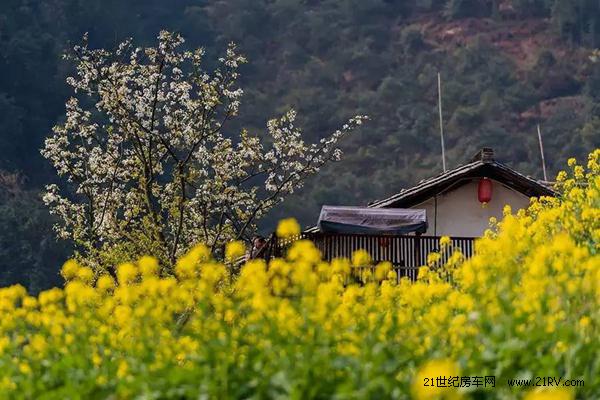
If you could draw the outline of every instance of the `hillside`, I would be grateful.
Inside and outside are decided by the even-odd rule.
[[[305,221],[315,220],[317,202],[362,203],[395,192],[441,170],[437,115],[436,72],[441,71],[443,77],[444,115],[449,164],[453,166],[463,163],[481,146],[492,146],[503,160],[527,174],[542,178],[536,132],[538,122],[542,128],[551,176],[556,173],[558,161],[569,154],[584,155],[587,148],[597,146],[600,141],[596,128],[594,92],[598,74],[596,65],[589,61],[590,48],[572,43],[557,32],[550,18],[534,17],[498,21],[491,18],[467,18],[449,21],[440,13],[429,12],[390,22],[386,46],[371,47],[368,34],[358,39],[353,48],[318,48],[302,67],[306,70],[314,68],[313,74],[292,73],[282,67],[276,75],[276,87],[293,85],[304,93],[299,97],[293,88],[291,104],[300,104],[301,114],[314,117],[315,104],[328,104],[319,121],[309,121],[319,131],[335,124],[330,116],[343,117],[337,110],[354,108],[371,116],[373,120],[361,133],[350,140],[345,161],[324,174],[301,195],[302,200],[291,199],[288,214],[302,216]],[[337,88],[341,93],[326,93],[311,81],[317,72],[326,74],[328,86]],[[282,47],[267,54],[270,65],[280,65],[287,49]],[[330,61],[343,59],[342,64]],[[364,73],[375,69],[376,74]]]
[[[244,95],[241,117],[231,126],[232,130],[245,126],[259,134],[264,131],[267,119],[295,107],[308,138],[315,139],[325,135],[354,114],[368,114],[372,120],[345,142],[345,160],[327,168],[263,222],[262,230],[269,233],[276,219],[291,214],[307,225],[315,221],[320,204],[366,204],[441,171],[437,115],[437,72],[442,74],[447,155],[450,168],[464,162],[482,146],[494,147],[499,158],[526,174],[542,177],[535,125],[541,124],[549,171],[555,174],[562,160],[574,155],[580,158],[599,145],[600,66],[588,58],[600,38],[600,5],[593,1],[539,0],[492,1],[484,0],[378,0],[374,1],[350,0],[257,1],[245,0],[197,1],[190,0],[133,2],[65,0],[11,0],[0,3],[0,170],[22,172],[27,190],[19,191],[20,199],[1,200],[0,227],[28,221],[17,233],[0,233],[0,244],[13,250],[0,254],[0,268],[7,272],[0,276],[0,283],[19,281],[31,285],[30,260],[34,257],[36,265],[56,265],[63,254],[45,254],[30,244],[53,242],[53,234],[46,228],[49,217],[37,212],[33,222],[26,208],[14,204],[29,204],[39,210],[39,188],[56,179],[49,165],[39,156],[39,148],[55,123],[64,117],[65,79],[72,71],[59,55],[88,30],[92,46],[110,47],[131,35],[141,45],[152,42],[160,28],[182,32],[190,47],[205,46],[209,65],[230,41],[237,42],[250,61],[243,71]],[[40,288],[52,273],[46,272],[35,283]]]

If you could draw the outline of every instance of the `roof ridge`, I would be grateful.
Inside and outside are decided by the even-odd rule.
[[[540,183],[536,180],[517,171],[505,164],[497,161],[492,158],[487,158],[483,157],[471,162],[457,167],[451,170],[422,181],[410,188],[406,188],[395,194],[383,199],[374,201],[368,204],[369,207],[384,207],[408,197],[437,184],[441,184],[445,181],[461,175],[466,174],[480,167],[487,166],[503,171],[504,174],[508,174],[521,180],[521,186],[530,186],[535,187],[534,192],[545,192],[549,195],[555,193],[554,190]],[[525,194],[522,189],[518,189],[518,184],[513,188]],[[500,175],[495,180],[502,182]],[[510,187],[515,186],[514,182]]]
[[[415,185],[409,188],[404,188],[399,192],[388,197],[383,199],[371,201],[368,205],[370,207],[374,207],[383,203],[394,200],[394,198],[399,197],[402,193],[403,195],[407,192],[416,190],[420,187],[430,183],[436,180],[441,178],[445,178],[450,175],[454,174],[458,171],[468,167],[472,167],[476,164],[490,164],[490,162],[485,162],[481,160],[477,160],[464,164],[462,164],[452,169],[447,171],[420,181]],[[492,163],[496,163],[493,160]]]

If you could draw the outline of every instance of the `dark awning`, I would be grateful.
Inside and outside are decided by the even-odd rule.
[[[424,233],[427,229],[426,210],[422,209],[378,208],[362,207],[340,206],[323,206],[319,218],[318,226],[321,232],[328,233],[363,234],[404,234],[412,232]]]

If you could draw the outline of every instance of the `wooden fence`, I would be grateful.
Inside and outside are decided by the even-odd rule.
[[[324,259],[330,261],[335,258],[342,257],[350,258],[353,252],[359,249],[365,249],[370,255],[374,264],[384,260],[392,263],[393,268],[399,279],[406,276],[411,279],[416,279],[418,268],[426,263],[427,255],[432,252],[440,252],[440,237],[434,236],[413,236],[405,235],[401,236],[349,234],[327,234],[306,232],[295,238],[281,239],[272,237],[267,244],[261,256],[267,259],[284,256],[287,249],[294,241],[301,239],[310,239],[321,252]],[[475,238],[469,237],[452,237],[450,246],[440,253],[444,262],[456,249],[460,250],[464,257],[468,258],[473,255]],[[371,270],[373,266],[364,266],[365,270]]]

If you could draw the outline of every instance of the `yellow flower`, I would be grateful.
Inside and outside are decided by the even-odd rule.
[[[38,297],[40,305],[45,306],[52,304],[57,302],[63,298],[63,293],[61,289],[57,288],[54,288],[40,293]]]
[[[158,261],[156,258],[148,256],[143,256],[138,260],[138,264],[141,274],[145,278],[158,275],[159,267]]]
[[[563,341],[558,341],[556,344],[555,348],[556,352],[560,353],[564,353],[567,349],[567,347]]]
[[[73,335],[69,334],[66,334],[64,337],[65,344],[69,345],[73,343],[74,342],[74,338]]]
[[[432,265],[436,264],[441,259],[441,255],[440,254],[436,252],[431,252],[433,253],[428,254],[427,259],[427,264],[431,266]]]
[[[192,248],[186,255],[188,257],[196,263],[201,262],[207,261],[209,260],[211,255],[210,250],[206,245],[202,244],[198,244],[193,247]]]
[[[580,318],[579,322],[579,326],[583,329],[585,329],[590,326],[591,322],[591,318],[588,316],[584,316]]]
[[[5,349],[8,348],[8,347],[10,343],[10,339],[7,337],[0,337],[0,356],[1,356]]]
[[[181,281],[198,277],[200,269],[200,263],[208,261],[210,258],[210,249],[206,246],[202,244],[197,244],[187,253],[178,259],[175,268],[175,274]]]
[[[450,245],[451,241],[450,237],[448,236],[442,236],[440,239],[440,246],[443,248],[449,245]],[[490,222],[491,224],[491,219]]]
[[[180,258],[177,262],[175,268],[175,273],[180,280],[190,279],[196,277],[198,273],[197,263],[192,256],[187,255]]]
[[[418,279],[421,280],[427,279],[429,276],[431,271],[429,266],[422,266],[418,268]]]
[[[245,246],[243,242],[241,241],[232,241],[234,242],[229,242],[226,246],[225,255],[227,260],[233,261],[244,255],[245,251]]]
[[[574,158],[569,158],[567,163],[569,167],[573,167],[576,163],[576,159]]]
[[[454,361],[447,359],[437,359],[426,362],[418,371],[413,380],[411,387],[414,398],[421,400],[448,398],[459,398],[455,388],[453,387],[439,387],[436,383],[436,378],[445,379],[459,377],[459,367]]]
[[[64,331],[61,325],[54,323],[50,328],[50,335],[55,337],[59,337],[63,335]]]
[[[242,264],[239,276],[231,280],[225,263],[212,259],[208,246],[198,245],[179,258],[173,271],[160,271],[157,260],[146,256],[133,263],[118,266],[119,286],[110,275],[99,275],[94,286],[89,285],[92,270],[67,261],[61,272],[67,281],[63,289],[55,288],[31,297],[23,286],[0,287],[0,364],[9,366],[0,372],[0,393],[10,396],[24,387],[31,398],[42,397],[57,378],[54,363],[69,357],[87,361],[86,385],[106,386],[120,398],[139,397],[140,379],[147,375],[193,379],[194,367],[208,357],[222,363],[259,364],[309,351],[316,337],[331,357],[352,356],[356,367],[382,370],[390,359],[403,360],[393,383],[383,373],[380,398],[447,399],[476,394],[468,389],[439,386],[461,376],[456,359],[469,364],[470,376],[492,371],[495,365],[480,361],[491,345],[498,362],[510,370],[525,364],[533,371],[560,372],[566,357],[575,349],[583,354],[595,354],[599,322],[600,240],[600,167],[600,149],[592,154],[586,171],[575,164],[558,188],[560,197],[533,200],[527,209],[505,217],[475,242],[475,254],[466,261],[458,252],[446,259],[447,251],[432,254],[428,260],[436,267],[420,266],[416,281],[413,259],[405,258],[411,277],[401,270],[397,276],[389,262],[374,264],[366,250],[356,251],[351,259],[323,260],[318,245],[309,240],[281,240],[290,247],[285,258],[250,260]],[[572,400],[577,393],[562,387],[518,393],[507,387],[496,387],[497,397]],[[516,365],[504,339],[516,335],[524,346],[535,345],[541,336],[555,357],[540,359],[526,352]],[[228,245],[224,254],[229,258],[243,254],[243,246],[235,242]],[[574,363],[568,376],[587,376],[586,363]],[[340,369],[334,378],[342,387],[353,376],[347,369]],[[343,242],[327,255],[349,257]],[[297,359],[301,368],[319,368],[309,359]],[[391,247],[380,253],[376,247],[373,256],[379,260],[396,249]],[[249,368],[244,379],[260,379],[260,372]],[[39,371],[49,377],[32,383],[31,374]],[[169,380],[156,387],[157,393],[175,383]],[[451,245],[449,237],[440,239],[441,248]],[[592,393],[587,381],[580,395]],[[373,358],[370,349],[379,349],[378,356]],[[370,267],[352,269],[352,265]]]
[[[125,360],[121,360],[118,367],[117,372],[117,377],[121,379],[125,378],[128,374],[129,368],[128,364]]]
[[[36,334],[30,339],[29,346],[35,353],[44,353],[47,348],[47,343],[45,337],[40,334]]]
[[[352,265],[355,267],[359,267],[370,266],[371,262],[371,258],[369,254],[366,250],[361,249],[353,252],[352,257]]]
[[[236,313],[232,310],[228,310],[230,309],[226,310],[223,316],[224,321],[228,323],[232,323],[234,320],[236,316]]]
[[[0,380],[0,388],[3,391],[15,390],[17,387],[16,383],[11,380],[7,375]]]
[[[115,287],[115,283],[113,278],[109,275],[101,275],[98,279],[96,283],[96,287],[100,290],[103,291],[107,291],[114,288]]]
[[[299,235],[301,230],[300,226],[297,221],[293,218],[288,218],[280,221],[277,227],[276,233],[278,237],[283,238],[288,238]]]
[[[37,307],[38,303],[37,299],[34,297],[26,296],[28,297],[23,298],[22,303],[23,307],[25,308],[32,309]]]
[[[562,388],[541,388],[534,390],[530,391],[524,396],[524,400],[573,400],[575,397],[573,392],[569,390]]]
[[[94,277],[94,273],[92,269],[88,267],[80,267],[77,271],[77,278],[83,282],[88,284],[92,282]]]
[[[137,278],[138,272],[137,267],[132,263],[122,263],[117,268],[117,277],[120,285],[125,285],[133,282]]]
[[[32,373],[32,371],[31,367],[28,363],[24,362],[20,362],[18,367],[20,372],[23,374],[27,375]]]
[[[321,259],[321,254],[319,250],[315,247],[314,243],[308,240],[297,240],[292,246],[289,250],[287,256],[288,259],[294,261],[298,261],[302,260],[311,263],[318,263]]]
[[[92,356],[92,362],[96,367],[100,365],[102,362],[102,358],[99,354],[95,352]]]
[[[331,265],[332,273],[334,274],[338,274],[343,276],[347,275],[351,272],[350,267],[350,263],[348,259],[344,258],[336,258],[332,260]]]
[[[375,276],[378,281],[381,281],[387,278],[390,271],[392,271],[392,265],[391,263],[386,261],[387,262],[382,262],[377,265],[376,268],[375,272]]]
[[[79,269],[79,265],[73,260],[68,260],[68,261],[64,263],[61,270],[61,274],[65,280],[69,280],[74,279],[77,275]]]

